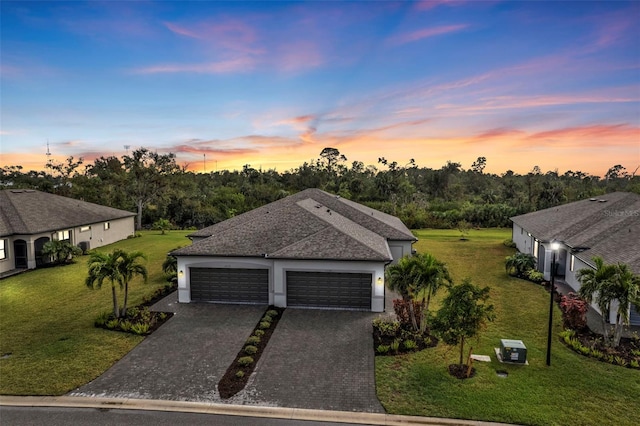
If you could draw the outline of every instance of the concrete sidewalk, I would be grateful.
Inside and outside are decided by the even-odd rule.
[[[246,406],[197,402],[152,400],[121,398],[96,398],[61,396],[35,396],[31,397],[11,396],[0,396],[0,406],[31,407],[61,407],[84,408],[181,412],[264,418],[279,418],[283,419],[332,422],[351,424],[386,425],[426,425],[430,426],[443,425],[481,426],[506,425],[502,423],[485,422],[468,420],[396,415],[376,413],[368,413],[316,410],[293,408]]]

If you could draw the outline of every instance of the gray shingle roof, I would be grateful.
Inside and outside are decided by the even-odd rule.
[[[195,232],[190,236],[202,238],[191,245],[172,253],[178,255],[223,256],[267,256],[272,258],[388,261],[392,259],[386,240],[416,241],[410,230],[398,219],[389,215],[316,189],[308,189],[298,193]]]
[[[512,221],[541,241],[558,240],[574,249],[575,256],[592,265],[591,257],[600,256],[608,263],[625,263],[636,273],[640,273],[640,195],[626,192],[615,192],[592,199],[583,200],[511,218]]]
[[[128,217],[135,216],[135,213],[61,196],[34,190],[2,190],[0,194],[0,235],[5,236],[19,234],[24,234],[28,235],[64,229]]]

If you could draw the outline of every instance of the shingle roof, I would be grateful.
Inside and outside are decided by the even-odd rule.
[[[416,239],[406,226],[397,218],[317,189],[308,189],[298,193],[195,232],[190,236],[204,238],[172,253],[177,255],[226,256],[267,256],[271,258],[294,259],[367,260],[376,261],[388,261],[392,259],[386,241],[391,240],[415,241]]]
[[[574,250],[574,255],[589,264],[593,264],[591,257],[600,256],[608,263],[625,263],[636,273],[640,273],[640,195],[626,192],[615,192],[591,199],[583,200],[511,218],[512,221],[541,241],[559,240]]]
[[[0,235],[5,236],[19,234],[34,234],[64,229],[128,217],[135,216],[135,213],[61,196],[34,190],[2,190],[0,194]]]

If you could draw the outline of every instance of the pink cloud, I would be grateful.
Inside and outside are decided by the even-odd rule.
[[[214,62],[196,64],[165,64],[139,68],[133,70],[133,74],[150,74],[173,73],[187,73],[210,74],[222,74],[238,72],[249,72],[255,68],[256,62],[254,59],[247,57],[242,57],[234,59]]]
[[[312,68],[316,68],[324,64],[324,60],[317,45],[310,41],[297,41],[280,46],[273,62],[276,67],[282,71],[287,72],[294,72]]]
[[[459,24],[455,25],[451,25],[427,28],[425,28],[411,32],[398,34],[388,39],[387,43],[391,45],[400,45],[417,41],[423,39],[450,33],[457,32],[468,27],[468,24]]]

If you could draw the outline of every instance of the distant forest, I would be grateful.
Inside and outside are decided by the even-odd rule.
[[[22,172],[22,166],[6,166],[1,169],[0,182],[2,189],[35,189],[138,213],[137,228],[147,228],[160,219],[167,219],[175,228],[200,228],[208,226],[307,188],[319,188],[399,217],[410,228],[510,227],[509,217],[615,191],[640,192],[640,177],[620,165],[613,165],[603,178],[578,171],[542,171],[536,166],[529,173],[521,175],[509,170],[499,175],[484,172],[488,159],[480,156],[467,171],[458,163],[449,161],[438,169],[421,167],[412,159],[405,163],[380,158],[377,165],[366,165],[359,161],[350,161],[335,148],[324,148],[316,160],[304,163],[297,168],[283,172],[255,169],[248,164],[240,171],[223,171],[207,173],[195,173],[177,165],[174,154],[159,154],[142,148],[122,157],[100,157],[91,164],[69,157],[63,163],[49,162],[43,171]]]

